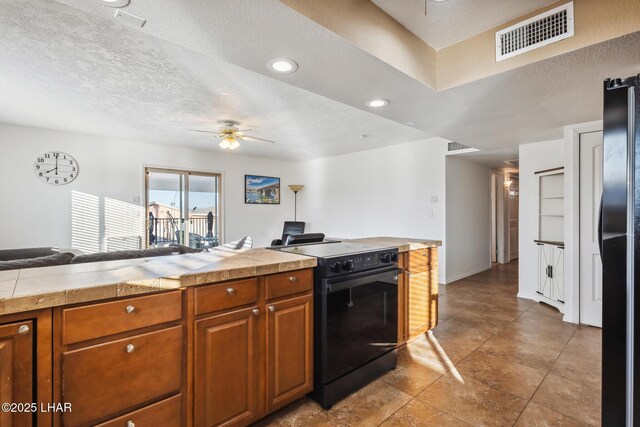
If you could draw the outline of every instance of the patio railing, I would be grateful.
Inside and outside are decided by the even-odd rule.
[[[208,222],[207,218],[189,218],[189,242],[184,238],[186,226],[183,224],[184,220],[179,218],[154,218],[149,239],[149,245],[157,244],[162,245],[172,243],[177,243],[199,248],[216,246],[219,244],[216,230],[217,226],[214,219],[212,230],[212,236],[207,236],[208,232]]]

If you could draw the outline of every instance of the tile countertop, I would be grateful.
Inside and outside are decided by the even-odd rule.
[[[347,239],[337,239],[343,241],[383,247],[397,247],[400,252],[407,252],[413,250],[417,250],[442,246],[442,241],[437,240],[409,238],[389,237],[367,237],[369,238]]]
[[[204,253],[137,259],[46,267],[20,270],[0,271],[0,315],[112,298],[180,288],[190,286],[315,267],[317,259],[309,257],[261,248],[255,248],[241,253],[218,250]],[[372,237],[357,239],[340,239],[345,241],[381,247],[398,247],[399,252],[441,246],[441,242],[435,240],[389,237]]]
[[[202,284],[315,267],[317,259],[308,257],[260,248],[255,248],[242,253],[221,251],[138,259],[57,266],[7,271],[0,271],[0,315],[27,311],[64,305],[173,289]]]

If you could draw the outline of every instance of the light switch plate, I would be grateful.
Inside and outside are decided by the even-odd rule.
[[[438,201],[438,197],[437,195],[433,195],[432,197],[431,195],[431,203],[437,203]]]
[[[427,216],[428,218],[432,218],[434,217],[434,213],[433,210],[428,210],[427,212]]]

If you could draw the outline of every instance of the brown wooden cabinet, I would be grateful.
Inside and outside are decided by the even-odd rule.
[[[34,383],[33,372],[34,362],[33,358],[34,350],[33,321],[25,321],[10,324],[0,325],[0,403],[17,403],[21,404],[35,402],[34,395]],[[10,412],[0,411],[0,426],[27,426],[32,424],[33,414],[28,412]]]
[[[259,308],[253,307],[213,316],[196,321],[195,344],[195,393],[194,400],[195,406],[194,417],[196,426],[212,426],[245,425],[257,419],[260,415],[259,401],[263,396],[259,389],[259,378],[261,371],[259,342],[260,342]]]
[[[289,403],[312,390],[313,384],[313,342],[312,338],[313,318],[313,304],[312,295],[306,295],[301,297],[268,304],[267,309],[268,328],[267,335],[267,411],[271,412]]]
[[[171,397],[181,400],[185,383],[183,363],[187,340],[182,315],[183,310],[182,291],[173,291],[164,293],[127,298],[93,304],[54,308],[54,361],[55,373],[54,402],[70,402],[72,411],[54,414],[54,425],[59,426],[82,426],[100,423],[111,425],[118,419],[129,416],[123,425],[131,421],[134,414],[140,419],[154,419],[158,415],[153,415],[158,402]]]
[[[51,339],[52,333],[51,310],[41,310],[37,311],[6,315],[0,318],[0,403],[35,404],[38,412],[12,412],[0,411],[0,426],[29,426],[36,425],[44,427],[51,426],[52,420],[51,413],[40,411],[41,405],[46,405],[52,402],[52,376],[51,365],[52,357]]]
[[[437,307],[438,303],[438,280],[437,257],[437,248],[429,248],[420,250],[414,250],[401,255],[399,266],[405,270],[399,283],[399,342],[402,343],[417,337],[437,325],[438,319]]]
[[[310,269],[271,275],[254,279],[254,283],[242,280],[204,286],[193,289],[195,325],[194,359],[194,423],[195,427],[230,426],[244,426],[306,395],[313,387],[313,277]],[[213,303],[210,299],[214,294],[227,301],[222,305]],[[240,288],[247,297],[233,299],[235,295],[241,295]],[[258,295],[248,292],[249,288],[257,290]],[[232,288],[237,292],[226,292]]]

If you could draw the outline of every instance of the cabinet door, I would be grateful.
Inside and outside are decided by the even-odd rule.
[[[0,403],[28,403],[35,402],[33,390],[33,325],[31,321],[26,321],[0,326]],[[16,413],[0,411],[0,426],[32,426],[33,414],[28,412]]]
[[[258,412],[260,395],[259,388],[261,374],[259,362],[259,325],[258,321],[260,313],[257,308],[249,308],[211,317],[196,321],[195,354],[195,425],[199,427],[242,425],[246,425],[261,416]]]
[[[552,247],[548,245],[538,245],[538,286],[537,293],[551,299],[552,279],[547,275],[548,266],[552,264]]]
[[[267,344],[267,410],[271,411],[281,407],[303,396],[312,390],[313,386],[313,306],[312,295],[302,296],[275,303],[268,304],[267,315],[268,321]]]
[[[559,247],[553,248],[553,280],[552,293],[551,298],[564,303],[564,249]]]

